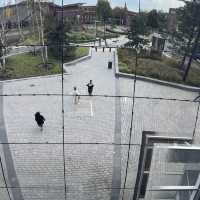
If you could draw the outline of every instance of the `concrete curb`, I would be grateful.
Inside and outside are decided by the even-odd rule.
[[[89,54],[88,55],[80,58],[67,63],[64,63],[63,66],[65,67],[73,65],[77,65],[76,64],[91,58],[92,54],[92,50],[90,47]]]
[[[192,92],[200,92],[200,87],[196,87],[188,86],[182,84],[178,84],[170,82],[160,80],[143,76],[136,75],[136,79],[139,80],[140,80],[148,82],[157,84],[162,85],[179,89]],[[125,78],[134,79],[135,77],[135,75],[134,74],[130,74],[119,72],[118,56],[117,51],[115,51],[114,56],[115,75],[117,77],[121,77]]]
[[[49,78],[57,77],[61,77],[63,75],[61,74],[52,74],[54,75],[50,75],[38,76],[34,77],[20,78],[16,79],[4,80],[0,81],[0,83],[4,83],[16,81],[24,81],[34,79]],[[71,75],[68,73],[64,73],[64,75]]]

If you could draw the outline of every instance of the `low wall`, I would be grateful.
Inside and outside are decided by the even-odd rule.
[[[92,54],[92,50],[90,47],[89,54],[88,55],[77,59],[67,63],[64,63],[63,66],[65,67],[69,66],[74,65],[81,62],[91,58]]]
[[[194,92],[200,92],[200,88],[198,87],[194,87],[181,84],[174,83],[160,80],[143,76],[136,75],[134,74],[130,74],[119,72],[118,55],[116,50],[114,53],[114,60],[115,72],[115,76],[120,77],[126,78],[133,79],[136,77],[137,80],[140,80],[153,83],[170,87],[174,87],[175,88],[184,90]]]

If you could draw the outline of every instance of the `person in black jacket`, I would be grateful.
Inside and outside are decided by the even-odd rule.
[[[41,112],[36,112],[35,115],[35,120],[40,128],[41,128],[41,132],[43,130],[43,126],[45,119],[40,113]]]
[[[87,84],[88,89],[88,93],[91,97],[93,91],[93,87],[94,87],[92,80],[89,80],[91,81]]]

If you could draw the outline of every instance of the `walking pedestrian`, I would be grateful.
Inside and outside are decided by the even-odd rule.
[[[74,89],[73,93],[74,99],[74,104],[78,104],[80,99],[80,97],[79,93],[77,89],[77,87],[72,88]]]
[[[88,93],[91,97],[93,90],[94,85],[91,79],[90,82],[86,85],[88,88]]]
[[[44,116],[41,115],[40,112],[36,112],[35,115],[35,120],[40,128],[42,132],[43,129],[43,125],[45,120]]]

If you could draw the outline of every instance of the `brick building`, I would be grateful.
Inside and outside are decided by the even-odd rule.
[[[81,19],[81,23],[91,23],[95,21],[96,19],[96,6],[82,6],[81,10],[82,14]]]
[[[60,20],[62,17],[62,13],[63,11],[63,15],[64,19],[66,19],[74,23],[81,24],[79,23],[88,24],[93,23],[96,19],[96,6],[83,6],[83,3],[75,3],[77,4],[72,4],[64,5],[63,7],[54,5],[54,8],[57,15]]]
[[[61,15],[61,14],[63,10],[63,17],[74,23],[81,24],[88,24],[95,23],[93,22],[97,19],[96,10],[96,6],[89,6],[85,5],[82,3],[75,3],[77,4],[72,4],[64,5],[64,7],[58,6],[54,4],[54,6],[59,17],[60,19]],[[131,20],[136,14],[135,12],[131,11],[129,11],[126,5],[126,3],[124,9],[123,23],[120,24],[123,25],[129,25]]]
[[[33,12],[33,8],[35,8],[35,14],[39,15],[39,13],[37,13],[39,9],[38,1],[33,4],[27,3],[27,1],[21,1],[20,3],[16,4],[8,5],[4,7],[0,7],[0,20],[4,23],[7,28],[16,28],[19,21],[21,26],[26,26],[31,23],[31,13]],[[56,5],[50,2],[41,1],[41,5],[42,11],[43,13],[47,13],[53,11],[53,9]]]
[[[59,5],[57,5],[51,2],[41,2],[42,11],[45,15],[45,13],[53,12],[58,18],[59,19],[63,18],[72,22],[72,23],[79,24],[89,24],[93,23],[96,19],[96,6],[87,6],[82,3],[78,3],[65,5],[63,7]],[[30,23],[31,19],[31,13],[34,6],[37,13],[38,9],[38,3],[36,2],[32,5],[28,5],[26,1],[22,1],[16,5],[11,5],[3,7],[0,7],[0,19],[9,27],[16,27],[17,24],[20,20],[20,23],[26,25]],[[125,5],[124,12],[125,14],[123,18],[123,23],[120,25],[129,25],[131,20],[136,14],[136,13],[128,10],[126,6]],[[63,15],[62,14],[63,11]]]

